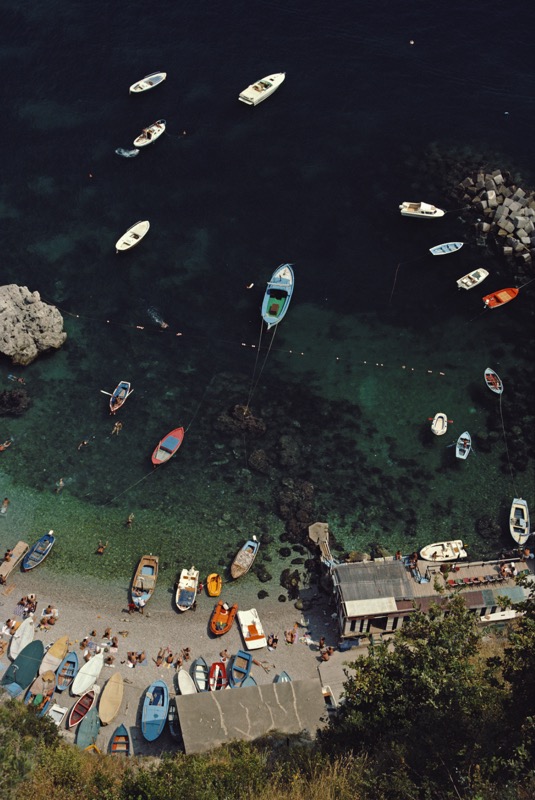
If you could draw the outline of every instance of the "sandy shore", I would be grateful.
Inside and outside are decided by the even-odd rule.
[[[120,639],[113,667],[105,666],[98,682],[101,689],[115,670],[119,670],[126,682],[122,708],[116,720],[101,729],[97,744],[101,752],[107,752],[110,738],[117,725],[124,723],[130,731],[135,754],[154,755],[178,747],[166,731],[155,743],[145,742],[139,727],[141,711],[145,691],[154,680],[163,678],[174,695],[174,667],[157,667],[153,660],[163,645],[178,655],[183,647],[190,647],[191,661],[184,666],[188,669],[195,658],[202,655],[209,664],[218,659],[220,651],[226,648],[231,655],[244,646],[237,622],[226,636],[214,638],[209,631],[208,624],[216,600],[203,593],[198,597],[197,610],[180,613],[174,609],[172,588],[159,584],[144,613],[127,614],[127,586],[52,574],[44,570],[26,574],[14,573],[0,594],[2,622],[13,616],[20,597],[33,592],[38,596],[38,613],[50,602],[58,608],[60,618],[53,629],[35,633],[47,645],[67,633],[73,648],[81,655],[80,642],[94,630],[97,634],[93,641],[101,645],[106,627]],[[271,683],[278,672],[285,670],[295,680],[320,676],[323,684],[328,684],[339,694],[343,678],[343,663],[351,659],[347,653],[336,652],[328,663],[320,663],[317,642],[324,635],[328,644],[337,644],[337,627],[327,600],[309,591],[305,592],[313,601],[311,609],[304,614],[296,610],[292,602],[282,603],[272,598],[258,600],[259,583],[249,575],[242,582],[225,586],[221,598],[238,603],[241,608],[257,607],[266,634],[279,634],[279,644],[276,650],[261,649],[254,656],[263,666],[254,665],[252,674],[258,684]],[[145,650],[148,664],[129,668],[127,652]],[[284,632],[297,622],[300,639],[295,645],[285,645]],[[70,709],[76,699],[65,693],[55,695],[55,702]],[[67,740],[74,741],[74,733],[65,729],[64,723],[60,729]],[[10,661],[5,655],[0,662],[2,674]]]

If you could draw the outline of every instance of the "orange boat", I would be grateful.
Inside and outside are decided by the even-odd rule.
[[[234,603],[231,607],[226,603],[220,600],[215,607],[214,611],[210,620],[210,629],[213,634],[217,636],[227,633],[231,628],[238,610],[238,605]]]
[[[482,298],[487,308],[495,308],[505,304],[516,298],[519,292],[519,289],[512,287],[510,288],[505,288],[485,296]]]
[[[206,590],[208,595],[213,597],[221,595],[222,585],[223,583],[221,575],[216,573],[212,573],[207,576],[206,582]]]

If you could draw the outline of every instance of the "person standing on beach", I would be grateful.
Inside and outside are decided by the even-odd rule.
[[[6,497],[3,501],[0,509],[0,513],[5,515],[7,512],[10,502],[8,498]]]

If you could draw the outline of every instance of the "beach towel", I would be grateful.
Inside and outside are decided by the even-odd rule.
[[[148,664],[148,658],[146,657],[143,662],[138,662],[137,666],[147,666]]]

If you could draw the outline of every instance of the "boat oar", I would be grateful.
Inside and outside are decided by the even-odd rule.
[[[113,397],[113,394],[108,392],[104,390],[100,390],[100,392],[111,397],[112,395]]]
[[[264,669],[265,672],[269,674],[270,670],[269,667],[267,667],[261,662],[255,659],[253,659],[252,662],[253,664],[258,666]]]

